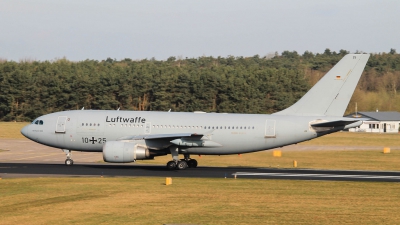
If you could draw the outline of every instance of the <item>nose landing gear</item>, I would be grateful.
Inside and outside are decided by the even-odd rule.
[[[66,149],[62,149],[62,150],[66,155],[67,159],[65,161],[65,165],[68,166],[72,166],[74,162],[71,158],[72,157],[71,150]]]

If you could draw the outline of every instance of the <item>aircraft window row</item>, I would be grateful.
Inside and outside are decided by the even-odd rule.
[[[31,123],[38,125],[43,125],[44,124],[43,120],[36,120]]]
[[[172,125],[154,125],[151,127],[156,128],[185,128],[202,129],[237,129],[254,129],[254,126],[250,127],[252,126],[203,126],[182,126],[176,125],[178,126]]]
[[[97,123],[82,123],[82,126],[100,126],[100,124],[99,123],[95,124]]]
[[[182,128],[187,129],[185,128],[194,129],[255,129],[255,127],[253,126],[194,126],[170,125],[152,125],[152,128]],[[120,126],[122,127],[143,128],[144,126],[145,125],[131,124],[121,124]],[[110,124],[107,126],[117,126],[114,124]],[[84,126],[83,123],[82,126]]]

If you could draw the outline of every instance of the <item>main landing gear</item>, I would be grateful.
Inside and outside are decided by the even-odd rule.
[[[170,170],[176,170],[174,169],[182,170],[188,168],[196,168],[198,164],[196,159],[187,159],[189,160],[183,159],[182,159],[177,162],[176,162],[173,160],[168,162],[167,164],[167,168]]]
[[[170,149],[173,160],[168,162],[167,165],[167,169],[172,170],[176,169],[181,170],[183,170],[187,168],[196,168],[198,164],[196,160],[194,159],[190,159],[190,155],[188,154],[184,154],[184,159],[179,159],[179,149],[176,147],[170,147]]]
[[[72,154],[71,155],[71,150],[63,149],[62,149],[66,155],[67,157],[67,159],[65,161],[65,165],[68,166],[72,166],[74,162],[73,161],[71,158]]]

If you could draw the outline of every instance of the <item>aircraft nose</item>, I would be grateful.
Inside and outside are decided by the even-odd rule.
[[[24,127],[23,127],[20,132],[21,132],[21,134],[28,138],[30,137],[28,137],[29,135],[29,127],[28,129],[29,125],[28,125]]]

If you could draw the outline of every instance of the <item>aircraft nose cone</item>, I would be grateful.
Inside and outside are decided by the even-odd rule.
[[[29,128],[28,130],[29,125],[28,125],[24,127],[23,127],[20,132],[21,132],[21,134],[28,138],[30,137],[28,137],[29,133]]]

